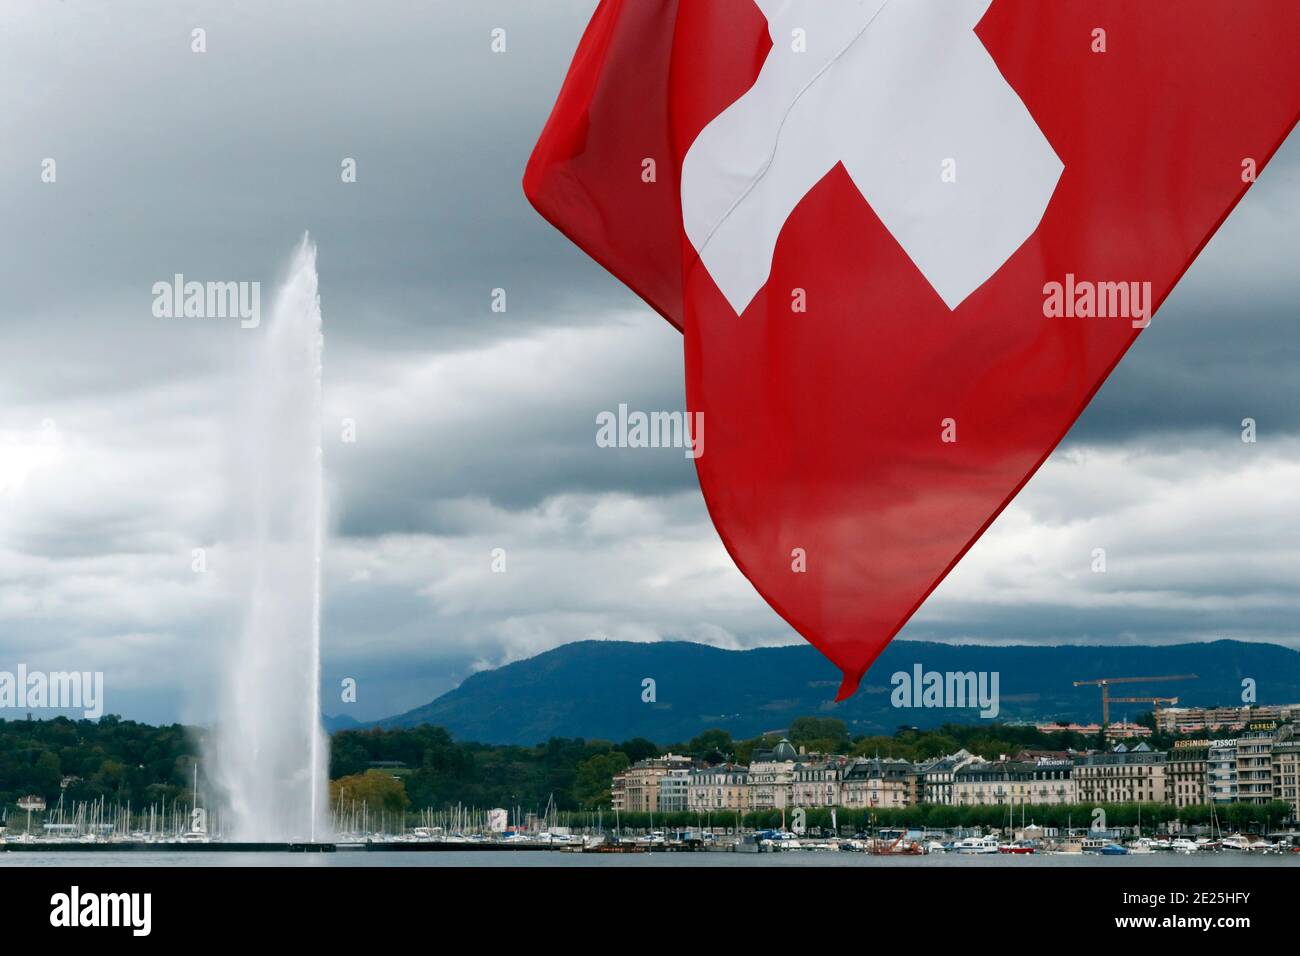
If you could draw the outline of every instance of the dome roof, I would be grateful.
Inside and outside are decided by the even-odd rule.
[[[772,752],[772,761],[792,761],[798,759],[798,753],[788,739],[782,738]]]

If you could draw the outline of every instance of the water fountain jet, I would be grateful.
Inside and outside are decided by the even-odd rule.
[[[305,235],[256,342],[234,439],[234,513],[238,552],[244,556],[239,583],[244,605],[244,620],[227,650],[221,711],[209,746],[210,777],[225,807],[226,838],[254,842],[320,841],[328,836],[327,743],[320,721],[320,640],[321,562],[324,539],[324,499],[321,436],[321,360],[323,343],[315,246]]]

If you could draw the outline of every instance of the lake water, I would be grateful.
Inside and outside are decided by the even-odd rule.
[[[1177,854],[1165,853],[1107,857],[1092,854],[976,855],[945,854],[887,857],[857,853],[791,852],[768,854],[716,853],[579,854],[555,852],[461,852],[213,853],[162,851],[154,852],[0,852],[0,867],[95,867],[118,866],[161,867],[182,866],[337,867],[603,867],[626,868],[694,867],[736,867],[991,868],[1098,867],[1130,870],[1147,867],[1210,868],[1238,867],[1263,868],[1292,867],[1300,871],[1300,854],[1248,855],[1237,853]]]

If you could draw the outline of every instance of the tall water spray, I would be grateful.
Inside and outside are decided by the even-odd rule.
[[[315,245],[305,235],[267,318],[256,331],[249,379],[244,388],[233,447],[234,510],[244,615],[226,659],[223,699],[209,753],[209,776],[221,794],[224,834],[233,840],[283,842],[324,839],[328,833],[327,744],[320,720],[320,621],[324,504],[321,435],[322,332]]]

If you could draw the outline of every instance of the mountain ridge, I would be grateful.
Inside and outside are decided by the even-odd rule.
[[[1074,688],[1071,681],[1101,678],[1196,673],[1196,681],[1125,683],[1122,696],[1179,697],[1181,706],[1239,705],[1243,678],[1255,679],[1261,703],[1300,702],[1300,652],[1275,644],[1225,641],[1143,646],[945,644],[917,641],[893,641],[866,675],[857,694],[838,705],[833,699],[841,678],[837,669],[808,644],[734,651],[688,642],[579,641],[472,676],[428,704],[368,725],[389,728],[434,724],[444,727],[457,739],[500,744],[536,744],[554,736],[618,740],[641,736],[663,744],[687,740],[706,729],[720,727],[738,739],[784,728],[797,716],[834,716],[844,720],[852,733],[891,733],[900,725],[931,727],[947,722],[974,723],[980,720],[978,709],[893,707],[891,675],[921,665],[926,672],[996,672],[999,676],[999,720],[1098,722],[1101,696],[1095,686]],[[1114,721],[1149,710],[1149,704],[1111,705]],[[644,679],[654,679],[655,701],[642,701]]]

